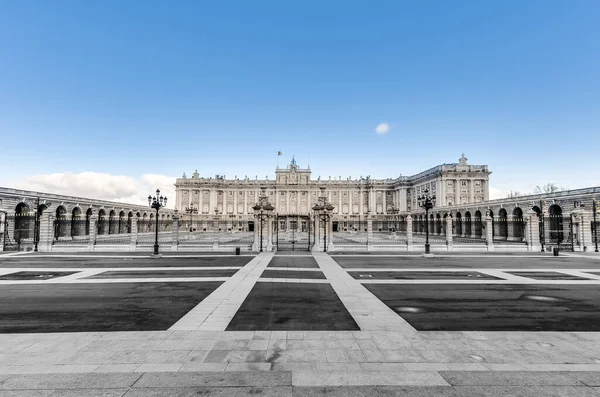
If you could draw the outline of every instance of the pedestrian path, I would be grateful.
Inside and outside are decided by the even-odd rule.
[[[260,253],[240,270],[228,279],[220,286],[194,308],[172,326],[170,330],[224,331],[254,286],[273,256],[273,253]]]
[[[314,252],[314,257],[332,287],[348,311],[357,323],[361,330],[366,331],[395,331],[403,333],[413,333],[417,331],[407,322],[377,298],[370,292],[358,281],[353,278],[326,253]]]

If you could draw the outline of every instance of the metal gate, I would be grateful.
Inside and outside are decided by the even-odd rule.
[[[561,215],[552,215],[544,217],[540,230],[540,237],[542,245],[548,248],[558,248],[564,251],[573,251],[576,238],[574,234],[572,219],[570,216],[565,216]]]
[[[35,214],[26,213],[22,214],[7,215],[5,219],[3,238],[2,242],[4,251],[28,251],[33,250],[35,242],[39,237],[39,226]]]
[[[309,251],[311,242],[311,221],[309,215],[301,215],[295,214],[293,215],[277,215],[275,218],[275,234],[277,250],[280,251]]]

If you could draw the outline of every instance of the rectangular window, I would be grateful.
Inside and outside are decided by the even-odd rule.
[[[239,191],[238,195],[241,196],[243,195],[243,191]]]
[[[467,186],[467,182],[468,181],[464,180],[462,181],[461,182],[462,187],[463,186]]]
[[[285,193],[283,190],[281,193],[281,196],[284,196],[285,194]]]
[[[229,191],[228,194],[230,196],[234,195],[233,194],[233,191]]]
[[[481,181],[475,181],[475,186],[479,186],[477,187],[481,186]]]

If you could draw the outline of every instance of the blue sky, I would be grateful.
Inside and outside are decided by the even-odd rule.
[[[115,176],[128,176],[141,184],[160,183],[198,168],[202,175],[274,176],[278,150],[284,152],[279,165],[285,165],[294,153],[301,167],[310,162],[314,175],[391,177],[413,174],[440,163],[456,162],[463,151],[471,163],[490,165],[492,187],[499,191],[531,191],[535,185],[551,182],[570,188],[600,185],[600,1],[555,1],[250,1],[4,1],[0,4],[0,186],[27,186],[44,181],[43,186],[80,194],[99,194],[109,184],[114,191],[107,198],[139,194],[133,191],[121,192]],[[375,127],[382,122],[390,125],[387,134],[376,134]]]

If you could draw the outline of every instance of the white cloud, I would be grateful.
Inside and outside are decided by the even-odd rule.
[[[381,135],[386,133],[389,132],[390,128],[389,124],[385,123],[381,123],[377,125],[375,130],[377,134]]]
[[[175,198],[175,189],[174,184],[176,178],[162,175],[148,174],[144,175],[138,180],[129,176],[90,172],[84,172],[76,174],[70,172],[36,175],[29,178],[24,182],[18,183],[16,187],[24,189],[44,192],[120,202],[132,204],[148,205],[147,196],[154,193],[157,188],[161,190],[161,195],[169,198],[169,208],[174,208]]]
[[[507,197],[507,192],[503,191],[503,190],[491,187],[489,189],[489,199],[491,200],[505,198]]]

